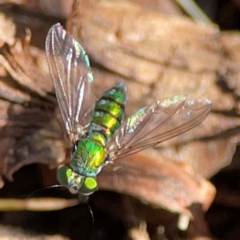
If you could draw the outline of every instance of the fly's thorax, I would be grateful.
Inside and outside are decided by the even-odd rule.
[[[105,147],[106,142],[105,138],[101,133],[95,132],[94,133],[90,133],[88,137],[82,140],[77,143],[76,149],[72,154],[70,164],[71,168],[77,173],[83,176],[95,176],[101,171],[103,163],[107,156],[107,151]]]
[[[90,132],[99,132],[104,135],[108,143],[114,133],[120,126],[122,120],[124,116],[124,111],[126,103],[126,88],[124,84],[122,83],[118,83],[112,88],[105,92],[103,96],[96,103],[91,123],[89,128]]]

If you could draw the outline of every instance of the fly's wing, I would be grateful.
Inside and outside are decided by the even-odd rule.
[[[206,118],[211,108],[211,101],[208,99],[188,100],[186,96],[182,95],[177,95],[171,98],[167,98],[157,102],[149,107],[142,108],[124,122],[122,126],[116,133],[108,144],[107,147],[109,152],[110,160],[125,157],[157,144],[187,131],[198,125]]]
[[[73,142],[84,136],[86,128],[90,121],[92,111],[94,106],[95,100],[92,94],[92,89],[93,75],[91,71],[88,57],[85,51],[82,47],[73,37],[66,33],[66,32],[59,23],[52,26],[49,31],[46,40],[46,54],[50,72],[54,85],[63,120],[71,141]]]

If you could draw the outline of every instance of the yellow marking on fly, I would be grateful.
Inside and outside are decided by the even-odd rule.
[[[87,177],[85,180],[85,186],[89,189],[91,190],[97,188],[97,183],[96,179],[91,177]]]

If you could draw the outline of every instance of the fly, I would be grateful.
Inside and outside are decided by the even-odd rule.
[[[128,119],[124,120],[124,111],[126,104],[126,87],[124,83],[119,83],[105,92],[99,100],[95,101],[92,89],[94,78],[91,70],[88,56],[82,46],[70,35],[66,32],[60,24],[54,24],[49,31],[46,40],[46,54],[49,68],[65,127],[73,148],[70,158],[69,166],[61,166],[58,170],[58,179],[61,184],[68,186],[71,191],[80,193],[84,195],[89,195],[98,189],[97,176],[104,166],[116,160],[146,149],[185,132],[193,128],[202,122],[208,114],[211,108],[211,101],[208,99],[200,99],[193,101],[189,100],[186,95],[178,95],[158,101],[151,105],[143,108],[139,110]]]

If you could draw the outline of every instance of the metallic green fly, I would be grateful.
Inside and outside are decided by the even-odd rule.
[[[72,192],[78,192],[84,195],[91,195],[98,187],[96,177],[103,167],[116,160],[150,147],[178,135],[191,129],[203,121],[208,114],[211,108],[211,103],[209,99],[201,99],[194,101],[189,100],[185,95],[177,95],[157,102],[147,107],[142,108],[129,118],[123,121],[126,102],[126,87],[123,83],[119,83],[104,93],[96,103],[92,92],[93,78],[88,57],[85,51],[80,44],[70,35],[64,30],[60,24],[56,24],[51,27],[48,33],[46,40],[46,54],[50,72],[54,85],[58,102],[68,135],[72,144],[72,151],[69,166],[61,166],[58,170],[58,179],[61,184],[69,187]]]

